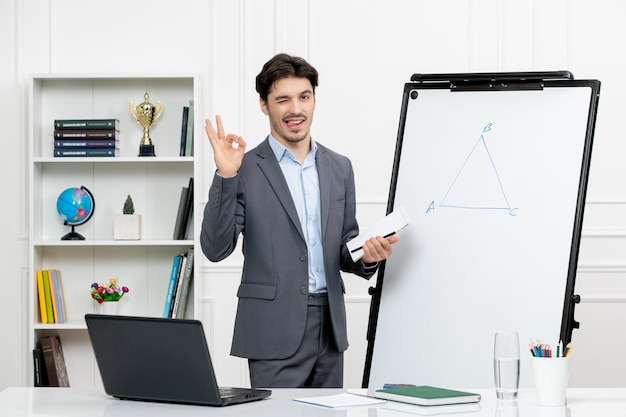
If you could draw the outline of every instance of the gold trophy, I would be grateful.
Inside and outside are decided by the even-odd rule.
[[[129,104],[130,112],[132,115],[143,128],[143,136],[140,143],[139,156],[156,156],[154,150],[154,146],[149,135],[149,127],[157,121],[163,111],[164,107],[161,101],[158,101],[156,105],[150,103],[147,91],[144,96],[144,102],[136,106],[132,99]]]

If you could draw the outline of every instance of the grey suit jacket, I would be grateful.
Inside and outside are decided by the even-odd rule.
[[[284,359],[294,354],[302,339],[307,315],[308,295],[308,255],[306,243],[289,189],[279,165],[267,139],[256,148],[246,153],[241,167],[236,177],[225,179],[215,173],[205,209],[201,235],[201,246],[207,258],[216,263],[230,255],[236,246],[239,234],[243,234],[244,267],[238,293],[238,303],[231,354],[252,359]],[[353,262],[344,244],[359,233],[355,215],[355,191],[353,170],[350,160],[318,144],[316,159],[320,188],[321,220],[327,287],[334,334],[338,349],[343,352],[348,347],[344,298],[345,289],[339,270],[370,278],[376,270],[365,268],[362,262]]]

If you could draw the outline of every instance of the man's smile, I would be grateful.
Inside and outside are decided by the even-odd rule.
[[[285,121],[287,125],[290,129],[295,130],[299,129],[305,121],[305,119],[289,119]]]

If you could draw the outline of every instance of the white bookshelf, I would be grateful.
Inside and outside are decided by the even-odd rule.
[[[101,384],[84,321],[84,314],[97,312],[97,304],[90,296],[90,284],[116,277],[131,290],[120,302],[119,314],[161,317],[174,256],[193,246],[200,248],[195,239],[181,241],[172,239],[182,186],[188,186],[190,177],[198,178],[202,173],[200,157],[179,156],[181,135],[182,108],[194,99],[194,155],[200,155],[198,122],[201,109],[199,79],[193,75],[136,76],[43,75],[30,78],[29,140],[30,208],[30,289],[29,348],[33,349],[38,338],[47,335],[60,335],[71,387],[93,387]],[[99,158],[53,157],[53,120],[58,119],[90,119],[109,118],[118,119],[120,124],[120,156]],[[94,216],[85,224],[75,230],[86,238],[81,241],[62,241],[61,236],[70,231],[56,211],[56,199],[65,188],[85,186],[93,193],[95,202]],[[57,269],[61,271],[68,321],[62,324],[45,324],[41,322],[35,275],[38,269]],[[164,112],[150,130],[156,157],[137,157],[142,130],[128,110],[130,99],[139,105],[147,91],[151,103],[163,102]],[[140,240],[113,240],[113,216],[120,213],[128,193],[132,196],[136,213],[142,215],[142,235]],[[200,293],[191,286],[186,317],[197,318],[195,295]],[[198,236],[198,190],[194,194],[194,215],[191,236]]]

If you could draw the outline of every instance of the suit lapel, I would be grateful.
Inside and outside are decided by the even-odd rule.
[[[318,148],[316,157],[316,161],[318,173],[320,192],[320,203],[321,223],[322,239],[324,235],[328,221],[330,203],[331,177],[331,161],[324,147],[318,144]]]
[[[257,147],[256,153],[259,158],[257,163],[260,169],[266,177],[270,186],[280,202],[291,221],[303,240],[305,240],[296,209],[289,189],[279,165],[267,139]]]

